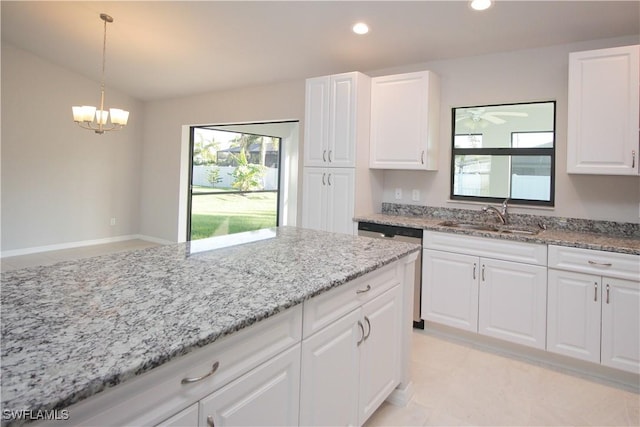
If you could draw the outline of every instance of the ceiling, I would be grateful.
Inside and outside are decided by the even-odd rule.
[[[539,47],[590,40],[640,34],[640,1],[499,1],[486,12],[472,11],[466,1],[219,1],[67,1],[5,1],[0,2],[2,39],[43,58],[98,81],[100,81],[103,26],[98,14],[108,12],[115,20],[107,29],[106,84],[143,101],[172,98],[199,93],[280,82],[354,70],[369,71],[436,60]],[[367,22],[372,30],[365,37],[351,33],[352,25],[359,20]]]

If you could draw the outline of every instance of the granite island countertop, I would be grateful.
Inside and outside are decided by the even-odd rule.
[[[550,228],[532,235],[522,234],[512,234],[463,228],[455,228],[442,225],[446,220],[441,218],[419,216],[384,214],[371,214],[354,217],[354,221],[413,228],[494,238],[533,243],[565,246],[604,251],[640,255],[640,238],[632,237],[624,237],[613,234],[559,230]]]
[[[138,250],[6,272],[2,274],[1,315],[1,368],[2,406],[5,410],[42,410],[61,409],[218,339],[421,249],[419,245],[287,227],[260,231]],[[239,242],[244,244],[224,247]]]

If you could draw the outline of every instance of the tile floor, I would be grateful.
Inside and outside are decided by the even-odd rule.
[[[427,332],[414,330],[411,371],[414,384],[414,396],[406,408],[396,407],[385,402],[367,422],[364,427],[389,426],[640,426],[640,395],[632,392],[477,348],[465,343],[431,335]],[[140,239],[120,242],[6,258],[0,261],[2,271],[37,265],[51,264],[60,261],[148,247],[157,245]]]
[[[414,385],[414,397],[406,408],[399,408],[385,402],[367,422],[365,427],[384,426],[623,426],[640,426],[640,395],[632,392],[487,351],[478,349],[466,344],[414,330],[411,368]]]

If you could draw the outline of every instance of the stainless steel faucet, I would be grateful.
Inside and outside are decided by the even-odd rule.
[[[486,206],[481,209],[485,212],[493,211],[499,218],[501,223],[503,224],[507,224],[508,222],[508,203],[509,199],[508,198],[503,201],[501,210],[493,206],[489,205]]]

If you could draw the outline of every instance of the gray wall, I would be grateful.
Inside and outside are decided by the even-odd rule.
[[[1,245],[2,251],[112,238],[139,233],[140,224],[140,191],[143,106],[140,102],[107,88],[106,105],[130,110],[130,125],[121,131],[100,135],[81,129],[72,121],[71,105],[98,104],[100,95],[98,83],[45,61],[27,52],[3,43],[1,55],[2,88],[1,109]],[[110,226],[110,218],[116,218],[116,226]]]
[[[1,217],[2,251],[133,235],[139,235],[175,242],[179,236],[181,172],[184,125],[198,124],[242,123],[255,121],[298,120],[304,125],[304,80],[154,102],[144,104],[107,87],[107,104],[131,111],[130,123],[123,131],[99,136],[76,127],[71,118],[71,104],[97,102],[99,83],[42,60],[22,50],[2,44],[2,170]],[[361,70],[371,76],[428,69],[440,74],[442,87],[439,170],[435,172],[385,171],[384,176],[384,201],[395,202],[393,188],[404,188],[405,203],[410,203],[411,188],[421,189],[421,205],[476,208],[481,206],[455,203],[448,201],[451,127],[451,107],[542,100],[557,100],[556,208],[552,209],[514,208],[514,211],[548,215],[635,222],[639,221],[640,177],[579,176],[566,174],[566,137],[568,52],[637,43],[637,36],[546,48],[433,62],[373,71]],[[111,217],[117,217],[117,226],[108,225]]]
[[[555,209],[511,208],[514,212],[628,222],[639,222],[640,210],[640,177],[618,176],[568,175],[566,171],[567,105],[568,77],[568,52],[632,44],[638,44],[638,36],[615,39],[603,40],[575,44],[442,61],[438,61],[370,72],[371,76],[390,74],[428,69],[438,73],[441,79],[441,90],[439,170],[435,172],[408,171],[385,171],[384,202],[398,202],[394,197],[394,188],[402,188],[403,199],[399,202],[432,206],[480,209],[480,204],[450,202],[451,109],[455,107],[533,101],[556,100],[556,164]],[[421,189],[421,202],[411,202],[411,189]]]

